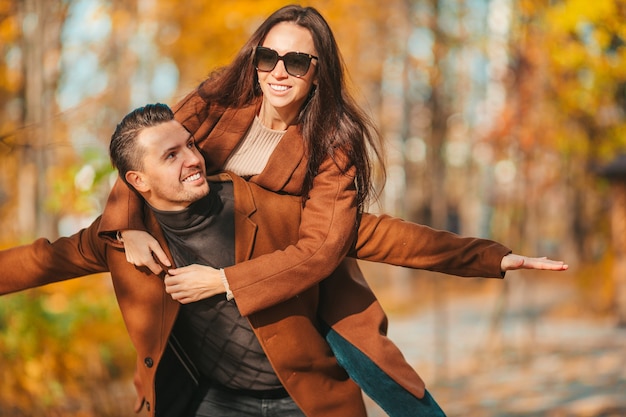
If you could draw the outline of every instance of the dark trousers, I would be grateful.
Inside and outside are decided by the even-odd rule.
[[[265,397],[249,395],[243,392],[213,385],[207,382],[200,385],[197,389],[193,399],[184,417],[299,417],[305,417],[305,415],[289,396],[279,396],[283,398],[271,398],[276,396],[269,395]]]

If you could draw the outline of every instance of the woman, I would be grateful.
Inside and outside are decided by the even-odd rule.
[[[287,6],[275,12],[261,25],[243,47],[230,65],[217,71],[175,107],[176,117],[193,135],[206,160],[208,173],[224,169],[229,170],[275,192],[301,195],[304,199],[299,243],[279,252],[228,268],[223,271],[233,293],[239,298],[242,291],[255,291],[257,304],[239,306],[244,315],[291,298],[328,276],[345,256],[355,236],[356,218],[372,191],[372,168],[368,148],[380,157],[379,140],[372,125],[346,91],[342,64],[333,34],[323,17],[313,8]],[[142,229],[140,213],[131,207],[129,211],[138,213],[130,223],[121,222],[130,208],[113,205],[111,201],[127,201],[134,198],[126,186],[118,183],[104,213],[101,233]],[[128,261],[158,269],[144,243],[133,246],[132,235],[123,232]],[[270,276],[289,283],[289,291],[269,294],[252,284]],[[151,242],[150,248],[162,263],[169,266],[164,253]]]

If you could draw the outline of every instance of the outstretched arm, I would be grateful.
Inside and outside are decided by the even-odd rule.
[[[462,236],[386,215],[378,216],[366,213],[362,216],[356,242],[349,256],[368,261],[384,263],[405,267],[429,270],[460,276],[502,278],[506,271],[521,269],[532,269],[558,271],[566,270],[569,266],[561,261],[556,261],[545,258],[534,258],[511,253],[511,249],[491,240]],[[208,267],[200,269],[186,269],[170,270],[165,280],[166,290],[175,299],[183,303],[193,302],[223,292],[225,283],[219,270]],[[129,231],[124,240],[127,252],[127,259],[137,265],[147,266],[148,261],[160,272],[161,267],[154,257],[159,251],[164,259],[158,258],[161,263],[168,266],[169,262],[155,239],[145,232]],[[145,253],[137,258],[135,254],[129,254],[130,242]]]
[[[100,219],[96,219],[92,225],[69,237],[63,237],[53,242],[43,238],[38,239],[32,243],[0,251],[0,294],[10,293],[82,276],[108,271],[106,260],[105,242],[98,238],[96,233]]]
[[[545,258],[535,258],[514,254],[509,248],[493,240],[460,236],[450,232],[439,230],[386,215],[363,214],[358,231],[358,238],[350,255],[359,259],[418,269],[430,270],[465,277],[488,277],[501,278],[506,271],[520,269],[534,269],[558,271],[566,270],[569,266],[561,261],[556,261]]]

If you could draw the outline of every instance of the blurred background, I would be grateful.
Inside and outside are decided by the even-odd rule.
[[[388,177],[380,199],[371,209],[461,234],[495,239],[521,254],[566,260],[571,269],[565,273],[509,272],[506,280],[470,279],[363,263],[366,275],[390,316],[390,336],[400,346],[449,416],[626,416],[626,142],[626,0],[336,0],[302,1],[318,9],[332,26],[348,69],[350,88],[377,123],[387,143]],[[115,175],[108,160],[108,142],[117,122],[133,108],[152,102],[175,103],[207,76],[211,70],[228,62],[261,21],[287,1],[269,0],[0,0],[0,249],[28,242],[41,235],[53,240],[86,226],[101,212]],[[134,352],[128,339],[106,274],[0,297],[0,416],[132,416]],[[372,416],[385,415],[368,401]]]

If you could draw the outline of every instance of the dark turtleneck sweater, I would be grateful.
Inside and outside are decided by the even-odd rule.
[[[182,305],[173,332],[202,376],[212,381],[232,389],[262,391],[280,388],[280,383],[250,326],[248,320],[240,315],[234,300],[227,301],[224,293],[207,299]],[[235,233],[234,226],[234,199],[232,182],[211,182],[208,195],[181,211],[169,212],[152,209],[163,230],[175,263],[179,267],[194,264],[207,265],[216,268],[223,268],[234,264]]]

